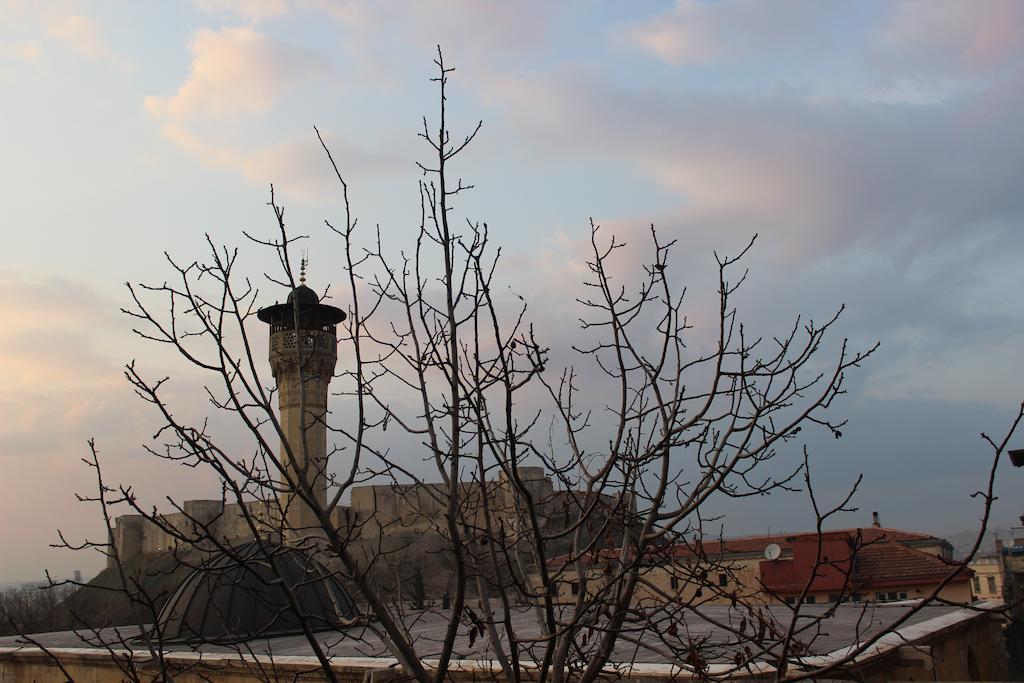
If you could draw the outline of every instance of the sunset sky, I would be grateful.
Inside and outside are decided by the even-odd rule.
[[[865,485],[844,525],[867,524],[874,509],[888,526],[946,534],[974,526],[981,508],[968,495],[982,485],[988,454],[977,434],[1004,432],[1024,392],[1024,3],[1017,0],[562,2],[349,2],[342,0],[198,0],[194,2],[0,2],[0,312],[0,582],[99,568],[99,558],[49,549],[60,527],[72,539],[103,537],[98,510],[73,499],[95,486],[82,462],[86,439],[95,436],[112,483],[131,483],[146,502],[217,496],[212,478],[155,464],[140,448],[156,428],[153,412],[134,398],[119,369],[132,358],[152,373],[177,376],[173,391],[182,414],[202,415],[201,381],[165,352],[138,341],[120,308],[129,302],[124,282],[159,282],[169,276],[163,251],[186,261],[202,256],[206,239],[241,247],[246,273],[259,280],[273,262],[241,236],[274,230],[267,189],[273,183],[294,230],[310,234],[311,283],[321,288],[342,280],[337,247],[321,221],[338,217],[340,197],[312,127],[322,130],[351,185],[355,212],[366,226],[379,225],[387,249],[401,250],[419,216],[416,160],[424,158],[420,118],[436,111],[432,61],[439,43],[455,71],[450,102],[457,132],[485,123],[457,172],[476,186],[459,213],[487,222],[506,255],[501,277],[530,302],[552,345],[571,342],[590,218],[641,250],[651,223],[679,244],[673,272],[699,310],[714,296],[713,251],[732,253],[758,232],[740,315],[761,335],[783,334],[799,312],[821,320],[846,303],[838,334],[860,348],[881,341],[879,354],[854,375],[837,412],[851,419],[843,438],[813,441],[822,490],[836,495],[861,471]],[[806,529],[806,499],[758,500],[726,511],[727,534]],[[1005,528],[1020,515],[1024,470],[1000,474],[995,521]],[[269,303],[282,294],[264,282]]]

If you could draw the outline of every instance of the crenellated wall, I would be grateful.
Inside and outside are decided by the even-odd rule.
[[[168,551],[177,548],[213,549],[218,543],[231,545],[250,540],[256,535],[266,538],[278,538],[280,524],[272,506],[260,501],[250,501],[243,504],[233,503],[224,504],[221,500],[192,500],[183,502],[180,512],[160,515],[157,520],[151,520],[141,515],[126,515],[116,518],[112,537],[119,559],[123,562],[129,561],[143,554]],[[335,523],[342,527],[351,523],[351,513],[347,507],[340,507],[334,510]],[[108,561],[108,566],[113,566],[115,560],[112,556]]]
[[[356,486],[351,489],[351,506],[338,506],[333,512],[334,526],[356,539],[380,539],[386,542],[391,537],[405,541],[412,535],[445,535],[447,500],[446,485],[437,483]],[[211,547],[209,536],[226,545],[253,539],[253,531],[239,504],[224,504],[219,500],[191,500],[182,504],[182,511],[161,515],[157,524],[140,515],[127,515],[116,518],[113,540],[121,561],[128,561],[142,554],[166,551],[183,546]],[[543,527],[566,526],[577,518],[580,496],[577,492],[555,491],[551,480],[540,467],[523,467],[518,470],[519,481],[528,493]],[[503,474],[485,485],[488,508],[493,527],[510,536],[518,533],[518,520],[526,519],[526,496],[516,493],[521,490]],[[468,524],[484,528],[484,497],[478,482],[461,482],[457,490],[461,516]],[[281,526],[274,507],[253,500],[245,504],[261,537],[278,537]],[[596,515],[593,526],[598,528],[603,517]],[[176,534],[195,541],[181,541]]]

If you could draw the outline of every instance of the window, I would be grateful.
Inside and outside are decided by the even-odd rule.
[[[980,577],[977,576],[972,579],[974,592],[979,594],[981,591],[981,584]]]
[[[805,604],[815,604],[816,602],[816,596],[812,595],[805,596],[804,603]]]
[[[723,587],[728,586],[728,575],[725,573],[718,573],[718,586]]]
[[[679,578],[676,576],[672,576],[670,579],[670,588],[673,590],[678,590],[679,586]]]
[[[863,594],[859,593],[853,593],[850,597],[850,602],[863,602],[864,598]]]
[[[571,588],[571,594],[574,596],[579,595],[580,589],[579,583],[577,582],[572,582],[570,586]]]
[[[905,591],[890,591],[888,592],[880,592],[876,593],[876,599],[880,602],[889,602],[901,600],[906,600],[909,594]]]
[[[988,593],[996,593],[996,581],[994,576],[988,576],[987,581]]]
[[[796,598],[792,596],[785,597],[785,601],[787,605],[795,605],[796,601]]]

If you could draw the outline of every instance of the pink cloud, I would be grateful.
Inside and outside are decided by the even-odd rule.
[[[289,6],[287,0],[195,0],[195,5],[205,12],[230,12],[246,18],[254,22],[283,15],[288,12]]]
[[[993,0],[979,3],[973,0],[949,0],[945,2],[933,2],[926,0],[906,0],[895,6],[890,16],[878,33],[878,42],[892,57],[913,58],[924,64],[942,65],[951,63],[963,72],[976,73],[1005,65],[1010,59],[1020,59],[1024,54],[1024,5],[1014,0]]]
[[[329,177],[324,171],[324,163],[311,133],[305,140],[269,143],[265,140],[246,137],[242,123],[261,121],[283,102],[285,96],[304,83],[331,75],[331,64],[324,56],[301,47],[278,41],[251,27],[237,27],[220,30],[202,29],[196,33],[191,44],[192,61],[189,75],[172,96],[147,96],[144,101],[146,110],[159,124],[164,137],[204,165],[237,171],[254,184],[280,183],[294,196],[313,197],[324,191]]]
[[[248,115],[266,113],[296,82],[314,75],[321,75],[330,71],[330,65],[326,58],[302,47],[277,41],[250,27],[238,27],[219,30],[203,29],[197,32],[191,43],[192,62],[189,76],[172,97],[151,96],[145,99],[146,110],[157,119],[173,125],[182,125],[196,118],[219,119],[234,119]]]
[[[91,59],[114,57],[114,52],[104,38],[101,27],[97,21],[89,17],[76,14],[69,14],[65,15],[54,12],[49,15],[48,26],[48,32],[62,41],[77,52]]]
[[[165,393],[179,418],[195,420],[207,410],[202,382],[165,355],[166,349],[141,342],[130,331],[131,323],[118,312],[118,305],[84,284],[55,277],[38,279],[0,271],[0,306],[5,322],[0,334],[0,374],[6,382],[0,399],[0,460],[5,470],[0,479],[0,517],[20,523],[0,525],[0,546],[19,549],[4,558],[0,580],[42,578],[42,568],[49,567],[64,577],[77,567],[90,574],[101,567],[104,559],[97,554],[53,550],[48,545],[57,542],[58,527],[72,539],[102,540],[105,534],[98,506],[78,503],[74,494],[95,495],[95,479],[80,459],[88,455],[87,439],[95,437],[105,463],[108,485],[131,484],[144,503],[166,507],[165,495],[179,499],[215,496],[218,487],[208,473],[162,462],[144,452],[142,444],[149,443],[158,423],[155,410],[136,396],[122,375],[122,362],[137,355],[148,376],[174,375]],[[211,428],[228,433],[226,442],[242,454],[251,446],[233,434],[214,415]]]
[[[1007,133],[1016,128],[1009,108],[978,120],[974,92],[928,108],[882,104],[818,103],[795,97],[712,94],[615,86],[588,75],[564,73],[534,78],[508,77],[493,80],[481,90],[485,102],[501,111],[505,121],[531,142],[536,160],[547,164],[564,158],[600,160],[644,174],[677,197],[677,209],[660,218],[704,245],[735,244],[757,231],[767,235],[768,248],[786,260],[801,259],[854,245],[887,244],[889,248],[917,249],[969,226],[1024,213],[1019,194],[1000,190],[1022,150]],[[890,241],[895,230],[900,230],[900,244]],[[641,226],[658,216],[637,217]]]
[[[736,0],[732,2],[707,2],[700,0],[677,0],[671,8],[650,17],[619,24],[608,30],[612,42],[642,51],[673,66],[696,65],[728,60],[753,53],[768,46],[777,51],[781,45],[804,45],[809,40],[815,40],[819,32],[814,30],[819,17],[829,11],[825,4],[803,0],[784,2],[765,3],[754,0]]]

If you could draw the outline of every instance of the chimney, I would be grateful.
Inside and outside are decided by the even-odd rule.
[[[872,527],[877,528],[881,528],[880,520],[879,517],[879,513],[876,511],[872,513]]]

